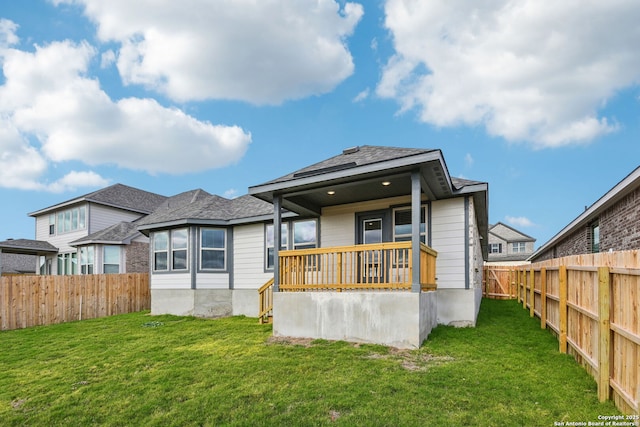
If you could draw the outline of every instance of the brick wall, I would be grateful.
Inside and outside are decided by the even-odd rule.
[[[149,273],[149,244],[140,242],[132,242],[127,246],[126,261],[126,273]]]
[[[615,251],[623,250],[640,249],[640,188],[637,188],[610,208],[605,211],[600,217],[599,221],[600,227],[600,249],[602,253],[611,249]]]

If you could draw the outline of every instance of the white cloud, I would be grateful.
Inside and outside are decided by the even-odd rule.
[[[474,164],[474,160],[471,154],[469,153],[468,152],[465,156],[464,160],[466,165],[469,167],[473,165]]]
[[[99,82],[86,76],[89,64],[96,54],[95,49],[86,42],[76,43],[65,41],[36,47],[33,53],[10,48],[0,49],[0,61],[5,78],[4,84],[0,85],[0,185],[5,187],[37,189],[52,191],[83,186],[96,186],[107,181],[92,172],[73,172],[49,185],[42,180],[50,162],[79,161],[92,166],[106,164],[153,173],[186,173],[221,167],[237,161],[242,157],[251,141],[251,135],[237,126],[224,126],[198,120],[177,109],[164,107],[152,99],[127,98],[114,102],[100,87]],[[14,29],[4,23],[1,28],[9,28],[9,37]]]
[[[109,185],[109,180],[103,178],[99,175],[92,171],[84,172],[71,171],[59,180],[45,186],[48,191],[59,193],[67,191],[73,191],[83,187],[103,187]]]
[[[231,189],[226,190],[223,195],[225,198],[232,199],[238,197],[239,193],[237,189],[233,188],[229,188]]]
[[[370,90],[371,89],[367,88],[357,94],[354,98],[353,101],[355,103],[361,102],[365,100],[369,97],[370,91]]]
[[[97,24],[99,39],[120,43],[117,62],[118,69],[125,84],[140,84],[180,101],[214,99],[230,99],[246,101],[256,104],[278,104],[288,99],[295,99],[328,92],[353,73],[354,65],[345,41],[352,32],[363,14],[362,5],[347,2],[341,7],[335,0],[299,0],[293,1],[271,0],[240,0],[212,2],[208,0],[187,0],[176,2],[113,0],[59,0],[54,3],[76,3],[84,6],[85,14]]]
[[[397,99],[403,112],[415,108],[423,121],[439,126],[484,125],[489,134],[513,141],[529,141],[539,148],[586,142],[617,129],[615,121],[598,115],[598,111],[617,91],[640,82],[640,55],[636,54],[640,41],[640,8],[635,0],[618,0],[614,2],[570,0],[549,3],[532,0],[497,0],[477,2],[434,0],[426,2],[411,0],[387,0],[385,24],[392,34],[396,54],[387,62],[377,89],[378,96]]]
[[[536,225],[532,222],[532,221],[525,217],[521,216],[520,217],[506,216],[505,219],[508,224],[519,227],[532,227]]]

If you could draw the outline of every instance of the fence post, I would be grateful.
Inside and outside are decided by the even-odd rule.
[[[560,323],[559,328],[559,350],[562,354],[567,352],[567,280],[568,279],[566,265],[560,265],[559,268],[559,320]]]
[[[535,313],[535,279],[534,281],[535,273],[533,267],[530,270],[530,275],[529,279],[530,285],[530,317],[534,317]]]
[[[598,393],[599,401],[603,402],[609,399],[610,385],[610,289],[610,272],[608,267],[598,267],[598,285],[599,329],[599,349],[598,353],[599,358],[598,383]]]
[[[546,329],[546,320],[547,316],[546,309],[547,309],[546,304],[546,283],[547,279],[546,274],[546,268],[542,267],[541,270],[541,275],[540,279],[541,287],[541,295],[540,293],[541,302],[540,311],[541,329]]]
[[[522,294],[523,304],[523,309],[526,309],[527,291],[526,269],[523,267],[521,271]]]

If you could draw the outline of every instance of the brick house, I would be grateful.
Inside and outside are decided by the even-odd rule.
[[[542,246],[530,257],[530,261],[535,262],[564,256],[611,251],[640,249],[640,167],[638,167],[588,208],[569,224]]]

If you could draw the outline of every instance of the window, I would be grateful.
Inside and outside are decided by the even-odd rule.
[[[85,206],[75,208],[58,212],[57,215],[57,230],[58,234],[86,228],[86,210]],[[56,222],[56,214],[49,215],[49,235],[55,234],[54,233]]]
[[[188,228],[153,233],[153,271],[180,270],[188,270]]]
[[[72,253],[58,254],[58,266],[57,275],[72,275],[77,274],[77,253]]]
[[[113,274],[120,273],[120,258],[121,250],[120,246],[111,245],[107,245],[103,247],[103,273],[108,274]]]
[[[226,251],[226,230],[224,229],[202,228],[200,236],[200,268],[204,270],[224,270],[226,267],[226,259],[225,255]]]
[[[166,232],[158,232],[154,233],[153,240],[153,269],[156,271],[168,270],[168,238],[169,232],[165,231]]]
[[[94,274],[94,246],[85,246],[80,248],[80,274]]]
[[[596,223],[591,225],[591,234],[592,246],[591,244],[592,253],[596,253],[600,252],[600,240],[599,223]]]
[[[178,229],[176,230],[172,230],[171,235],[172,270],[187,270],[187,259],[188,229]]]
[[[526,251],[526,243],[524,242],[516,242],[512,243],[512,249],[513,253],[525,253]]]
[[[50,214],[49,217],[49,235],[54,235],[55,233],[55,227],[56,215],[54,214]]]
[[[300,249],[315,248],[316,246],[317,235],[316,228],[316,220],[309,220],[305,221],[298,221],[293,223],[293,250]]]
[[[266,245],[266,269],[273,269],[274,265],[274,228],[273,224],[266,225],[265,247]],[[281,225],[281,241],[280,250],[286,250],[288,247],[288,225],[285,223]]]
[[[394,241],[398,242],[403,241],[411,241],[411,208],[403,208],[394,210]],[[420,216],[420,238],[421,242],[426,244],[426,206],[422,206]]]
[[[489,246],[489,253],[502,253],[502,244],[500,243],[491,243]]]
[[[281,241],[280,250],[286,250],[290,247],[297,250],[302,249],[314,248],[318,246],[317,220],[314,219],[310,220],[303,220],[291,222],[286,222],[281,224]],[[265,265],[266,269],[273,269],[274,265],[274,229],[273,224],[267,224],[265,230]]]

